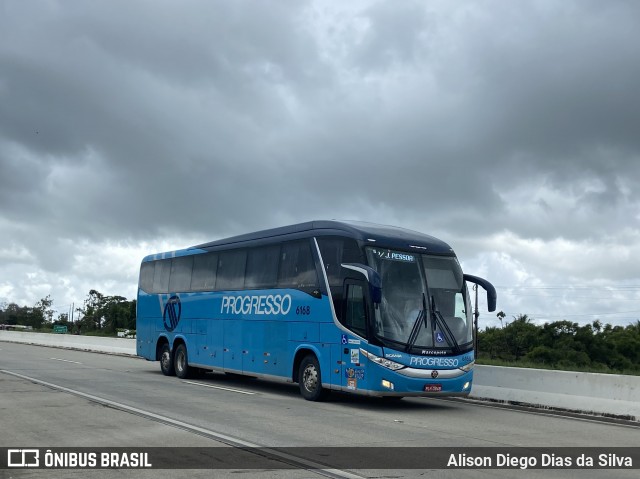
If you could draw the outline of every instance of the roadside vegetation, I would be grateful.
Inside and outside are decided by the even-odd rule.
[[[519,315],[502,327],[490,327],[478,333],[478,360],[480,364],[591,372],[640,375],[640,320],[626,326],[615,326],[604,324],[597,320],[583,326],[566,320],[536,325],[528,315]],[[497,317],[504,322],[505,313],[499,312]]]
[[[135,331],[136,319],[136,300],[128,300],[121,296],[106,296],[95,290],[90,290],[83,304],[73,309],[72,313],[59,313],[54,320],[53,300],[48,296],[42,299],[32,306],[20,306],[14,303],[6,304],[0,303],[0,325],[11,326],[25,326],[34,331],[51,333],[55,326],[66,326],[68,333],[88,335],[116,336],[118,331],[126,330]]]

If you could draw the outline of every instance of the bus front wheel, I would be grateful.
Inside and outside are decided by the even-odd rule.
[[[298,378],[301,395],[307,400],[314,401],[320,401],[326,398],[328,391],[322,387],[321,373],[318,361],[315,355],[307,355],[302,361],[300,365]]]
[[[173,360],[169,344],[164,342],[160,349],[160,365],[162,373],[167,376],[172,376],[176,375]]]
[[[174,364],[176,376],[181,379],[185,379],[189,377],[190,372],[190,368],[188,365],[188,360],[187,349],[184,344],[179,344],[175,351],[174,360]]]

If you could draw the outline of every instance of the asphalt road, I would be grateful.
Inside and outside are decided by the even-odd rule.
[[[640,447],[640,427],[558,415],[544,412],[523,411],[469,401],[416,398],[393,402],[335,394],[325,403],[312,403],[302,399],[296,386],[214,374],[187,381],[163,376],[158,364],[136,358],[0,342],[0,447],[216,447],[317,448],[330,446],[343,448],[374,447],[379,451],[400,447],[488,447],[502,449],[510,447]],[[281,460],[267,454],[267,467],[185,471],[171,470],[138,471],[118,470],[87,471],[71,470],[0,470],[0,477],[239,477],[419,477],[622,477],[638,477],[638,470],[501,470],[339,469],[332,471],[290,468],[303,465],[285,455]],[[349,453],[358,454],[358,449],[344,449]]]

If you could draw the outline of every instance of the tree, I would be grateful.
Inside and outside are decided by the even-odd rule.
[[[39,314],[40,314],[44,322],[45,321],[51,323],[53,319],[54,312],[52,308],[53,302],[50,295],[45,296],[47,297],[41,299],[35,304],[34,309]]]
[[[84,330],[90,331],[102,329],[102,316],[101,316],[104,299],[104,295],[96,290],[92,289],[89,292],[87,297],[84,302],[84,306],[81,310],[82,318],[79,322],[79,326]]]
[[[525,355],[525,360],[535,363],[539,363],[543,365],[550,366],[555,366],[561,358],[561,354],[558,350],[551,348],[547,346],[540,345],[535,347]]]
[[[4,318],[3,323],[10,325],[22,324],[25,325],[27,324],[27,317],[29,308],[20,306],[15,303],[11,303],[6,306],[4,313]]]
[[[483,331],[478,333],[478,350],[480,354],[487,355],[492,359],[500,358],[505,349],[505,338],[504,329],[495,327],[488,327]]]
[[[521,314],[504,328],[505,336],[505,342],[508,352],[517,360],[526,354],[537,342],[538,328],[526,314]]]
[[[126,329],[128,322],[129,310],[130,310],[128,302],[123,296],[108,296],[104,298],[101,312],[104,319],[104,327],[110,332],[115,333],[118,328]]]
[[[82,317],[77,324],[83,331],[103,330],[110,333],[116,333],[117,329],[135,329],[135,324],[136,304],[135,300],[129,302],[126,298],[117,295],[111,296],[106,296],[96,290],[92,289],[85,300],[83,308],[80,308],[79,313]]]

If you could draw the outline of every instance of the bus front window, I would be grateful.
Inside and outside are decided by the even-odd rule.
[[[440,349],[445,353],[449,350],[457,350],[459,346],[470,346],[472,339],[472,321],[461,269],[455,257],[440,257],[369,247],[367,251],[367,258],[370,266],[380,274],[382,281],[382,300],[375,312],[374,334],[385,343],[397,349],[405,347]],[[436,308],[440,314],[438,318],[433,314]],[[415,335],[411,339],[412,329]]]
[[[456,343],[461,346],[472,342],[473,334],[473,324],[469,297],[464,284],[463,274],[456,257],[442,257],[423,255],[422,260],[430,294],[435,302],[435,306],[440,312],[446,325],[455,339]]]

